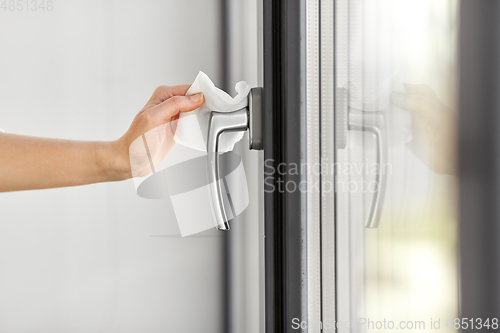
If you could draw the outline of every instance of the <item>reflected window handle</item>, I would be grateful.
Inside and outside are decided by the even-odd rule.
[[[212,111],[210,115],[207,142],[207,167],[209,186],[210,199],[218,230],[229,231],[230,227],[228,220],[223,198],[222,183],[220,179],[219,140],[223,132],[241,132],[249,130],[249,148],[255,150],[262,150],[262,88],[252,88],[249,94],[248,107],[232,112],[220,112]]]
[[[365,223],[365,228],[376,228],[379,226],[385,195],[387,178],[385,172],[385,165],[387,165],[387,140],[383,125],[379,125],[375,122],[372,124],[366,124],[363,120],[365,119],[360,117],[358,121],[352,119],[354,118],[349,116],[349,125],[348,129],[354,131],[368,132],[374,135],[376,140],[376,153],[377,163],[379,167],[375,182],[377,183],[377,188],[373,196],[369,214]]]

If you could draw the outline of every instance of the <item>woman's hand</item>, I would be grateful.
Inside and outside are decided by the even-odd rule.
[[[201,106],[204,101],[203,95],[200,93],[189,96],[184,96],[189,88],[189,85],[179,85],[177,86],[162,86],[157,88],[148,102],[135,118],[127,132],[116,142],[118,156],[117,160],[120,161],[121,166],[117,166],[122,169],[124,178],[137,177],[145,176],[149,173],[162,162],[175,145],[174,137],[180,112],[186,112],[191,111]]]
[[[406,94],[393,92],[392,101],[394,105],[402,109],[410,112],[412,119],[412,124],[413,140],[408,144],[413,153],[434,171],[441,174],[455,174],[456,165],[456,134],[457,118],[455,113],[448,107],[441,102],[431,88],[426,85],[415,85],[405,84]]]

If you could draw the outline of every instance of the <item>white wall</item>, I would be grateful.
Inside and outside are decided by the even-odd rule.
[[[202,238],[179,238],[162,236],[178,233],[173,215],[162,201],[140,199],[136,194],[132,181],[71,188],[0,194],[0,332],[214,332],[220,332],[222,327],[221,298],[221,245],[216,233]],[[219,45],[220,0],[54,1],[52,12],[12,12],[0,10],[0,127],[11,133],[82,140],[112,140],[122,135],[157,85],[191,83],[199,69],[203,70],[216,81],[220,80]]]

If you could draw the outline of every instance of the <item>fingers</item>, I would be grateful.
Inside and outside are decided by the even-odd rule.
[[[202,93],[192,95],[188,96],[175,96],[166,100],[157,106],[158,110],[156,111],[154,116],[159,122],[164,123],[170,121],[173,117],[177,116],[181,112],[187,112],[192,111],[196,109],[201,106],[204,102],[204,97]]]
[[[160,86],[156,88],[150,99],[147,103],[159,104],[170,98],[174,96],[184,96],[188,90],[191,85],[187,84],[171,86]]]
[[[391,98],[393,104],[397,107],[404,110],[411,111],[415,111],[415,108],[416,110],[418,104],[416,99],[418,95],[409,95],[402,93],[397,92],[393,92]]]
[[[395,92],[393,92],[391,98],[394,105],[399,108],[405,110],[412,112],[419,112],[426,111],[430,107],[429,103],[431,102],[428,98],[421,95],[413,94],[406,94]]]
[[[406,94],[397,92],[393,92],[392,97],[392,103],[396,106],[400,108],[405,110],[414,112],[419,111],[421,112],[432,107],[432,104],[438,101],[437,95],[429,85],[423,85],[409,84],[404,84]]]
[[[173,96],[184,96],[187,92],[188,90],[191,86],[191,84],[184,84],[182,85],[170,86],[171,92]]]

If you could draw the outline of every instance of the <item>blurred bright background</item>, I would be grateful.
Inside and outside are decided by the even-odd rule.
[[[437,331],[429,326],[431,321],[441,320],[441,330],[456,331],[452,326],[444,327],[447,321],[458,317],[458,258],[457,235],[458,219],[457,208],[458,192],[455,176],[435,173],[411,152],[405,144],[396,144],[389,148],[389,161],[391,167],[384,212],[378,229],[366,231],[366,262],[366,316],[373,320],[393,320],[396,324],[400,321],[425,321],[425,329],[414,330],[420,332]],[[457,66],[458,0],[398,0],[387,2],[392,10],[387,17],[391,20],[393,68],[394,72],[393,82],[394,88],[403,83],[427,85],[435,92],[441,102],[456,112]],[[428,152],[428,160],[444,157],[434,157]],[[385,332],[375,329],[368,332]],[[456,148],[449,145],[450,152]]]

